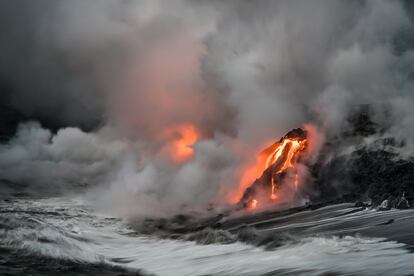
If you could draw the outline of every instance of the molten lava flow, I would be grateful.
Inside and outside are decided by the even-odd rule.
[[[279,174],[292,167],[297,158],[297,153],[301,151],[305,148],[306,144],[306,140],[300,140],[293,138],[284,138],[281,143],[278,144],[270,155],[266,158],[265,170],[275,164],[279,164],[279,162],[282,162],[280,167],[272,174],[272,181],[271,193],[270,198],[273,200],[277,198],[276,193],[276,181],[274,177],[275,174]],[[297,184],[297,175],[295,178],[295,187]]]
[[[164,132],[164,136],[169,140],[167,147],[171,159],[178,163],[185,161],[192,157],[194,153],[193,145],[197,142],[200,137],[199,133],[197,131],[193,125],[189,124],[182,124],[168,129]]]
[[[292,183],[294,190],[298,190],[299,184],[299,178],[298,171],[296,166],[299,159],[307,146],[307,132],[299,128],[293,130],[288,133],[278,141],[263,151],[258,156],[256,166],[258,172],[255,181],[245,189],[242,197],[238,202],[243,206],[252,209],[252,205],[257,206],[257,200],[261,200],[261,207],[264,203],[278,201],[282,202],[286,200],[285,195],[293,194],[288,190],[284,190],[283,194],[277,191],[282,184],[288,181]],[[249,172],[254,172],[254,170],[249,170]]]
[[[249,207],[249,209],[255,209],[256,208],[258,204],[258,200],[254,199],[252,200],[251,201]]]

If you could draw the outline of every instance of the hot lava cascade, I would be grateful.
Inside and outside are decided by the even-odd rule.
[[[278,192],[282,185],[288,185],[292,190],[297,190],[299,186],[299,178],[297,165],[301,158],[307,146],[307,132],[300,127],[289,132],[278,141],[260,153],[258,160],[258,164],[263,170],[262,175],[254,181],[252,185],[246,189],[239,203],[242,208],[254,209],[258,207],[262,204],[270,204],[281,201]]]

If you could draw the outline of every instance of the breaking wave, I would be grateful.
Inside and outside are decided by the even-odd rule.
[[[228,232],[209,229],[195,233],[183,240],[161,239],[155,236],[139,235],[128,227],[127,223],[120,219],[96,213],[80,202],[56,199],[33,201],[10,201],[1,203],[0,232],[0,246],[2,250],[14,250],[20,257],[30,255],[62,260],[72,261],[77,264],[121,267],[129,271],[161,275],[261,275],[265,274],[300,275],[348,274],[369,275],[406,275],[414,273],[414,255],[407,250],[404,244],[379,238],[370,238],[354,236],[307,237],[280,244],[272,250],[251,244],[258,234],[248,227],[237,236]],[[250,241],[250,245],[240,241],[244,239]]]

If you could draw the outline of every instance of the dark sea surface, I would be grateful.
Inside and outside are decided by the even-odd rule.
[[[52,198],[54,199],[17,199],[2,201],[0,205],[0,275],[414,275],[414,256],[413,252],[414,237],[414,210],[392,210],[381,212],[371,209],[355,208],[350,204],[343,204],[328,206],[314,210],[262,215],[258,214],[242,218],[232,218],[223,222],[223,228],[220,233],[226,232],[231,242],[222,243],[221,235],[215,235],[215,230],[209,230],[209,242],[204,242],[195,238],[192,242],[185,239],[162,239],[155,235],[145,235],[137,233],[128,221],[97,212],[79,199]],[[279,239],[277,246],[269,247],[267,243],[256,244],[237,235],[237,229],[241,227],[253,231],[255,236],[265,237],[270,242],[277,237],[289,237]],[[199,239],[204,239],[206,235],[199,235]]]

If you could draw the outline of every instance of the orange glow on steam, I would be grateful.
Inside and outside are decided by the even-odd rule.
[[[168,152],[172,160],[178,163],[183,162],[191,158],[194,154],[194,150],[193,145],[199,140],[200,136],[196,129],[193,125],[189,124],[183,124],[167,129],[166,135],[169,139],[167,146]]]

